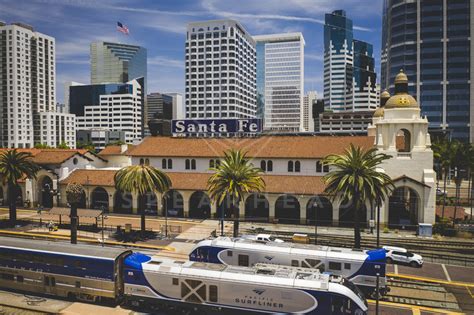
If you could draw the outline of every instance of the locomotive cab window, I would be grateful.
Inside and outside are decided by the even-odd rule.
[[[297,260],[292,260],[291,262],[291,266],[295,267],[299,267],[299,261]]]
[[[209,288],[209,301],[212,302],[218,302],[218,290],[217,286],[213,285],[210,285]]]
[[[227,251],[227,255],[228,257],[232,257],[233,256],[233,252],[231,251]]]
[[[344,269],[350,270],[351,268],[351,264],[349,263],[344,263]]]

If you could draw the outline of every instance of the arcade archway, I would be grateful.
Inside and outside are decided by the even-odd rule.
[[[163,198],[163,202],[164,206],[167,211],[168,216],[175,217],[183,217],[184,215],[183,196],[178,191],[174,190],[170,190],[165,194]]]
[[[104,188],[100,187],[97,187],[92,191],[91,196],[91,208],[96,209],[103,209],[104,211],[108,211],[109,207],[109,197],[108,193]]]
[[[321,196],[316,196],[311,198],[308,202],[306,206],[306,214],[307,224],[313,225],[317,222],[317,225],[322,225],[331,226],[333,219],[333,209],[332,204],[328,198]]]
[[[367,209],[365,205],[363,205],[356,209],[355,205],[350,200],[346,200],[341,203],[339,210],[339,226],[349,227],[353,227],[355,222],[355,211],[357,210],[359,215],[359,223],[361,227],[366,226],[368,222],[367,221]]]
[[[410,226],[408,225],[416,226],[418,223],[418,210],[420,202],[420,199],[417,193],[414,189],[404,186],[395,189],[392,194],[389,198],[389,218],[388,222],[390,227]]]
[[[290,224],[300,224],[300,206],[299,202],[295,196],[289,195],[284,195],[279,197],[276,201],[275,206],[275,217],[279,223]]]
[[[41,197],[40,203],[43,208],[52,208],[53,206],[53,183],[52,179],[48,176],[44,176],[40,179],[39,184],[39,189],[40,189],[39,193],[40,199]]]
[[[131,193],[126,192],[122,192],[117,190],[114,196],[114,212],[119,213],[127,214],[131,214],[133,211],[133,198],[131,194]]]
[[[247,198],[245,202],[245,216],[246,220],[264,221],[268,221],[269,217],[269,203],[266,197],[262,194],[253,193]]]
[[[210,199],[207,194],[202,191],[196,191],[191,195],[189,203],[189,217],[192,218],[205,219],[210,218],[211,214],[211,204]]]
[[[146,194],[139,196],[139,198],[138,213],[141,214],[143,210],[144,211],[146,215],[158,215],[158,200],[156,194],[153,192],[147,192]]]

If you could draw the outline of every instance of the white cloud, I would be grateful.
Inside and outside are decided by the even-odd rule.
[[[324,57],[323,53],[306,53],[305,51],[305,59],[320,61],[324,61]]]
[[[178,68],[184,69],[185,61],[183,60],[170,58],[163,56],[155,56],[153,57],[149,57],[147,63],[148,61],[148,65],[153,66],[167,67]]]

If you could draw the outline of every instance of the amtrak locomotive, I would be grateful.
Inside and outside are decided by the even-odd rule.
[[[0,237],[0,287],[11,290],[71,298],[93,302],[106,300],[132,307],[140,307],[140,310],[160,310],[170,314],[182,311],[194,314],[296,313],[341,315],[345,314],[360,315],[367,314],[367,305],[361,292],[349,281],[341,277],[321,274],[316,270],[260,264],[252,267],[243,267],[155,258],[136,252],[112,248],[28,240]]]
[[[379,281],[380,291],[383,295],[387,291],[385,273],[385,253],[384,249],[366,251],[332,247],[303,244],[270,242],[260,242],[246,238],[239,238],[220,237],[210,240],[204,240],[198,243],[189,255],[190,261],[206,262],[240,266],[251,266],[257,263],[269,263],[279,265],[317,269],[324,272],[342,276],[348,279],[367,293],[373,293],[376,286],[376,274],[379,273]]]

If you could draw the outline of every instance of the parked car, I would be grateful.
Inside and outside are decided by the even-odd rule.
[[[410,265],[412,267],[421,267],[423,264],[423,260],[421,255],[417,254],[407,251],[407,249],[399,247],[387,246],[383,246],[386,252],[386,259],[387,263],[398,263]]]

